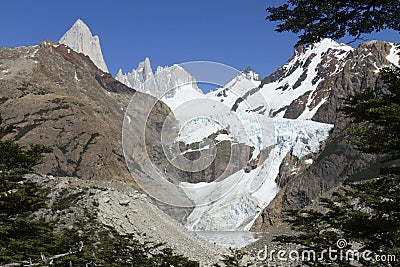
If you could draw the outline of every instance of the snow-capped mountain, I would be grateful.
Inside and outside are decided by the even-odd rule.
[[[251,229],[255,231],[264,230],[279,224],[284,218],[283,210],[293,208],[301,208],[309,204],[313,200],[319,198],[322,193],[338,186],[347,179],[351,180],[355,177],[364,177],[363,171],[367,170],[376,159],[375,155],[361,153],[353,146],[348,144],[347,129],[353,126],[340,110],[346,105],[345,99],[368,88],[377,91],[381,89],[379,70],[385,67],[399,66],[399,44],[374,40],[360,44],[357,48],[351,49],[345,47],[343,52],[336,52],[332,47],[321,54],[321,58],[332,59],[330,64],[321,61],[314,70],[316,74],[314,79],[320,81],[315,89],[309,93],[309,97],[293,101],[285,111],[284,117],[295,118],[298,122],[312,117],[312,120],[332,124],[334,127],[320,151],[312,156],[312,164],[304,165],[298,158],[288,155],[282,163],[279,173],[278,182],[281,188],[277,195],[258,217]],[[279,73],[277,77],[270,77],[267,83],[273,83],[280,80]],[[326,44],[329,40],[325,40],[321,43]],[[315,49],[318,45],[307,49]]]
[[[224,86],[205,94],[197,88],[195,79],[184,69],[178,65],[164,68],[159,67],[154,75],[148,58],[130,73],[124,74],[120,71],[116,78],[127,85],[140,91],[148,93],[164,101],[170,107],[180,124],[176,142],[184,143],[190,149],[182,153],[190,154],[207,148],[201,147],[196,150],[191,147],[212,136],[215,143],[228,142],[232,145],[243,144],[252,149],[251,155],[243,161],[248,161],[247,166],[221,179],[215,178],[194,183],[184,181],[178,184],[195,205],[194,209],[185,220],[186,227],[196,230],[249,230],[257,218],[280,190],[282,175],[280,171],[284,162],[291,176],[296,176],[298,171],[303,170],[314,164],[313,159],[319,152],[324,143],[334,130],[334,120],[321,119],[320,108],[332,105],[331,99],[334,94],[335,80],[348,66],[357,52],[363,61],[385,49],[385,59],[377,63],[376,69],[391,63],[397,65],[399,60],[396,45],[386,43],[384,48],[368,49],[356,49],[329,39],[325,39],[318,43],[297,48],[288,62],[266,78],[260,79],[259,75],[249,68],[243,71],[238,71],[237,75]],[[295,159],[294,163],[286,161],[289,156]],[[325,115],[332,117],[331,110]],[[179,175],[172,172],[168,175]]]
[[[262,81],[259,75],[249,67],[245,71],[240,71],[237,75],[223,87],[210,92],[207,94],[207,98],[216,100],[222,103],[231,109],[237,100],[250,93],[260,87]]]
[[[182,125],[177,140],[188,145],[206,138],[214,133],[225,131],[223,135],[219,134],[215,141],[228,140],[233,143],[243,143],[255,149],[250,160],[260,159],[263,151],[267,150],[269,146],[273,146],[258,166],[250,171],[241,170],[220,181],[193,183],[182,182],[181,186],[188,196],[196,205],[193,211],[186,219],[186,224],[189,228],[197,230],[247,230],[252,226],[253,222],[279,191],[278,178],[281,166],[288,154],[298,159],[297,164],[305,166],[312,165],[312,154],[318,152],[323,143],[333,131],[333,124],[315,122],[311,121],[321,106],[330,101],[331,87],[336,75],[342,71],[354,49],[349,46],[325,39],[320,42],[309,46],[298,47],[289,62],[262,81],[250,68],[241,72],[223,87],[206,94],[199,93],[197,97],[187,92],[192,97],[180,98],[173,96],[168,100],[173,111],[178,106],[185,106],[185,100],[189,103],[185,109],[174,111],[176,117]],[[387,57],[387,61],[399,61],[392,48]],[[293,165],[291,175],[297,174],[298,166]],[[231,188],[224,196],[220,195],[224,188]],[[219,108],[217,103],[227,108]]]
[[[83,54],[88,56],[98,68],[105,72],[109,72],[107,66],[104,60],[98,35],[93,36],[89,28],[82,20],[78,19],[73,25],[61,38],[58,42],[68,46],[75,51]]]
[[[204,96],[202,92],[198,87],[195,79],[192,75],[179,65],[175,65],[168,67],[164,67],[158,66],[155,73],[153,73],[150,60],[147,56],[144,61],[139,63],[137,68],[132,70],[130,73],[123,73],[121,68],[118,72],[115,78],[126,85],[138,91],[149,94],[165,102],[173,109],[180,105],[180,104],[188,101],[192,99],[197,99]]]
[[[122,69],[119,69],[119,70],[115,78],[119,81],[130,87],[140,91],[144,90],[143,87],[145,82],[153,76],[153,72],[151,66],[150,60],[147,56],[144,61],[139,63],[137,68],[136,69],[132,69],[132,72],[123,74]]]
[[[275,196],[279,190],[276,180],[281,163],[288,153],[300,158],[318,152],[321,143],[328,137],[334,125],[309,121],[325,100],[326,94],[321,95],[316,93],[323,78],[337,71],[340,67],[340,61],[352,48],[329,40],[325,40],[312,46],[298,48],[291,59],[275,73],[263,80],[250,67],[240,72],[223,87],[205,94],[197,88],[195,79],[188,72],[178,65],[164,68],[159,67],[154,75],[148,58],[130,73],[123,74],[121,69],[118,73],[116,79],[131,87],[161,99],[170,107],[180,124],[180,129],[176,141],[190,145],[221,131],[226,134],[216,136],[215,142],[228,141],[232,143],[240,143],[252,148],[253,152],[248,161],[257,161],[262,158],[256,167],[246,171],[242,169],[219,181],[196,183],[182,182],[180,185],[195,205],[193,212],[186,218],[186,225],[193,230],[248,230],[258,215]],[[286,113],[294,109],[292,106],[296,103],[303,103],[299,116],[287,119]],[[224,195],[219,196],[227,188],[231,189]],[[317,105],[311,104],[318,100]]]
[[[324,39],[319,43],[308,46],[302,46],[297,48],[292,58],[275,72],[261,81],[260,83],[252,85],[248,80],[238,77],[225,86],[214,93],[217,98],[231,106],[232,110],[236,111],[241,110],[253,111],[261,114],[265,114],[270,117],[311,119],[315,113],[329,95],[329,90],[322,91],[320,84],[323,83],[325,77],[331,75],[339,70],[341,65],[341,60],[353,49],[349,46],[341,44],[329,39]]]

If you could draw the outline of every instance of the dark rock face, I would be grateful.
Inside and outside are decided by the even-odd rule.
[[[121,139],[121,131],[124,109],[135,91],[114,80],[110,75],[101,71],[92,63],[88,57],[77,53],[63,45],[46,41],[37,46],[31,47],[8,48],[0,49],[0,64],[3,69],[7,69],[7,75],[3,75],[0,80],[1,96],[2,102],[0,108],[0,112],[6,122],[15,124],[18,128],[13,134],[15,139],[24,144],[37,143],[49,146],[53,149],[52,153],[47,154],[42,164],[37,167],[37,171],[46,174],[51,174],[61,176],[75,176],[85,179],[106,179],[131,180],[122,152]]]
[[[281,190],[274,199],[260,215],[251,229],[256,231],[269,229],[278,225],[282,222],[284,209],[291,208],[302,208],[325,192],[337,186],[351,175],[357,173],[366,168],[378,158],[373,155],[360,153],[352,146],[346,143],[348,139],[346,132],[350,122],[339,110],[344,106],[344,99],[367,88],[378,90],[383,87],[376,67],[390,66],[391,64],[386,58],[390,51],[391,44],[378,41],[372,41],[360,45],[357,49],[351,51],[345,59],[342,70],[332,75],[327,75],[319,85],[322,98],[327,95],[329,100],[319,108],[312,120],[327,123],[334,124],[335,128],[319,154],[313,156],[313,165],[304,166],[304,170],[293,175],[281,166],[280,180]],[[290,164],[298,164],[288,155],[284,162],[293,162]],[[325,73],[321,68],[320,72]]]
[[[293,119],[295,119],[299,117],[303,112],[306,107],[307,101],[309,96],[311,92],[307,92],[300,97],[294,100],[286,109],[284,116],[284,118]]]
[[[392,64],[387,61],[386,57],[390,52],[391,45],[389,43],[377,41],[371,41],[360,45],[357,49],[351,51],[347,57],[343,69],[339,73],[328,78],[322,86],[326,88],[332,86],[332,90],[329,93],[329,100],[318,110],[313,119],[313,120],[322,122],[331,123],[337,122],[338,108],[342,107],[345,98],[369,87],[373,89],[381,88],[382,84],[378,76],[377,69],[378,67],[389,66]],[[337,126],[344,126],[344,123]]]
[[[196,183],[203,182],[210,182],[223,180],[241,169],[252,169],[256,168],[259,161],[253,162],[249,161],[253,154],[254,148],[241,143],[234,143],[228,140],[221,141],[215,140],[219,133],[223,133],[227,134],[227,130],[222,130],[207,137],[215,143],[215,156],[211,154],[201,155],[201,151],[207,149],[209,143],[199,142],[189,144],[179,143],[180,151],[184,157],[190,161],[200,160],[199,164],[209,165],[200,171],[196,171],[197,164],[193,164],[192,168],[189,166],[185,169],[174,166],[167,158],[163,149],[162,143],[154,140],[161,140],[161,136],[157,134],[161,132],[161,128],[160,130],[153,132],[159,136],[154,136],[146,138],[146,143],[147,153],[154,167],[156,167],[160,173],[164,173],[165,177],[171,182],[175,184],[182,182]]]
[[[300,163],[298,158],[295,156],[291,154],[293,153],[288,152],[281,164],[279,169],[279,173],[275,180],[275,181],[279,187],[283,187],[284,186],[290,181],[292,177],[296,176],[299,172],[299,167]]]

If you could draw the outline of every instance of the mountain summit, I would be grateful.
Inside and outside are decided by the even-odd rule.
[[[153,77],[153,73],[151,65],[150,60],[147,56],[146,59],[138,64],[138,67],[132,69],[132,72],[124,74],[120,68],[115,78],[126,85],[137,90],[141,90],[143,86],[144,83],[152,77]]]
[[[103,58],[99,38],[97,35],[93,36],[89,28],[82,20],[78,19],[73,25],[61,38],[59,42],[68,46],[78,53],[82,53],[88,56],[94,63],[98,68],[105,72],[109,72],[107,66]]]
[[[204,97],[204,95],[197,85],[196,80],[193,76],[182,67],[176,64],[168,67],[164,67],[158,66],[155,73],[153,73],[150,60],[147,56],[145,60],[139,63],[137,69],[133,68],[131,73],[123,73],[121,68],[116,75],[115,79],[128,86],[138,91],[149,94],[163,100],[172,109],[186,101]]]

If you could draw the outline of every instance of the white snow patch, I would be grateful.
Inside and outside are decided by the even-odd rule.
[[[215,140],[220,141],[234,141],[232,137],[228,134],[219,134],[215,139]]]
[[[399,52],[399,47],[400,45],[396,46],[395,44],[391,44],[392,46],[389,54],[386,58],[387,60],[396,66],[399,67],[400,61],[400,55],[398,54],[400,51]]]
[[[40,49],[35,49],[33,53],[28,57],[32,58],[35,57],[37,53],[39,50]]]
[[[311,102],[308,104],[307,104],[305,109],[301,115],[296,119],[299,120],[311,120],[318,110],[324,103],[328,101],[328,99],[326,98],[324,99],[322,99],[314,108],[310,110],[309,108],[309,104],[310,106]],[[310,97],[309,100],[310,102]]]
[[[305,164],[312,164],[313,163],[313,159],[307,159],[303,162],[305,162]]]
[[[205,146],[198,149],[189,149],[182,152],[181,155],[192,152],[203,151],[201,150],[206,150],[210,149],[210,146],[208,145]]]
[[[187,84],[177,89],[173,97],[169,97],[165,96],[160,99],[164,102],[173,110],[177,109],[178,107],[184,103],[190,102],[191,100],[200,99],[205,97],[203,93],[194,88],[191,84]]]
[[[381,69],[381,68],[377,66],[376,62],[374,62],[374,66],[375,68],[374,73],[379,73]]]

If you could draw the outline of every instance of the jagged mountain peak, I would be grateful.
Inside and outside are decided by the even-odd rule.
[[[117,73],[116,77],[122,77],[123,73],[121,68],[120,68]]]
[[[77,28],[81,29],[85,31],[89,31],[90,33],[90,30],[88,26],[80,19],[78,18],[73,25],[72,28]]]
[[[119,69],[119,70],[115,78],[119,81],[130,87],[140,91],[143,91],[143,86],[146,81],[151,77],[153,76],[153,73],[150,60],[147,56],[143,61],[139,62],[136,69],[134,67],[131,72],[124,73],[122,69]]]
[[[261,79],[260,75],[253,70],[249,65],[244,71],[241,72],[246,76],[247,79],[257,81],[261,81]]]
[[[393,43],[385,41],[376,40],[372,40],[360,44],[357,49],[354,50],[359,54],[361,54],[365,52],[365,51],[369,51],[368,54],[378,54],[382,53],[383,56],[386,56],[386,59],[393,64],[397,66],[399,66],[400,61],[399,52],[400,47],[400,43]]]
[[[149,77],[153,76],[153,73],[150,60],[149,57],[146,57],[144,61],[143,61],[138,64],[138,68],[136,70],[137,73],[142,75],[141,79],[139,79],[143,82],[145,82]]]
[[[254,70],[249,66],[242,72],[248,73],[253,71],[254,73]]]
[[[331,59],[335,58],[338,60],[342,59],[346,54],[354,49],[347,45],[339,43],[331,39],[326,38],[315,44],[307,45],[301,45],[296,47],[293,55],[286,64],[278,68],[275,72],[263,79],[262,86],[266,84],[271,83],[284,78],[291,76],[295,70],[302,68],[304,69],[308,67],[312,61],[322,61],[324,57]]]
[[[68,46],[75,51],[79,53],[82,53],[88,56],[98,68],[105,72],[108,72],[108,69],[103,57],[101,49],[99,37],[97,35],[93,36],[89,28],[81,19],[77,19],[77,20],[73,25],[61,38],[59,42]]]
[[[179,65],[175,64],[171,66],[158,66],[155,73],[153,73],[149,57],[146,57],[145,60],[139,63],[137,68],[132,70],[132,72],[124,73],[120,69],[115,78],[126,85],[136,90],[141,91],[162,99],[169,104],[174,105],[174,103],[167,102],[181,89],[185,88],[184,92],[185,98],[190,97],[188,98],[197,97],[203,94],[201,90],[198,87],[195,79],[192,75]]]

